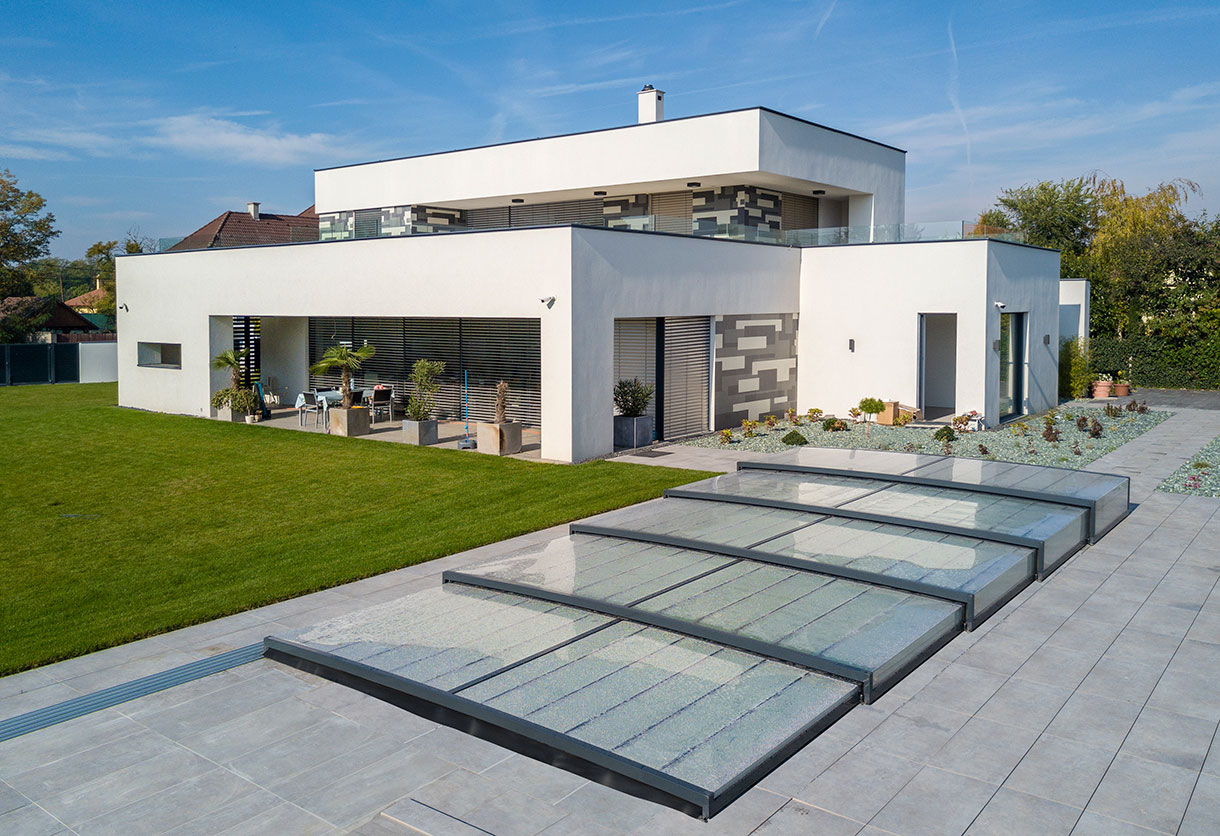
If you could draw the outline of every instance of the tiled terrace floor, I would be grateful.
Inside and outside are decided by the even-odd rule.
[[[614,834],[1052,834],[1216,833],[1220,814],[1220,515],[1220,500],[1155,493],[1156,483],[1220,430],[1220,412],[1185,410],[1093,467],[1130,474],[1136,511],[1100,543],[1079,553],[1047,581],[1029,588],[978,631],[960,636],[876,704],[858,707],[707,825],[415,717],[356,692],[264,660],[0,744],[0,833],[246,833]],[[0,718],[251,642],[280,628],[303,625],[438,583],[442,570],[474,563],[559,533],[554,529],[0,680]],[[682,448],[672,456],[641,461],[729,470],[716,452]]]

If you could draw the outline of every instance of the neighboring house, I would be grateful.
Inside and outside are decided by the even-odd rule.
[[[106,291],[103,287],[101,279],[97,279],[95,289],[67,300],[64,304],[82,317],[93,323],[100,330],[106,332],[114,332],[115,318],[99,312],[98,308],[106,296]]]
[[[0,301],[0,315],[36,324],[27,331],[31,342],[51,343],[56,342],[70,342],[82,335],[90,334],[98,330],[98,326],[75,311],[64,303],[34,296],[8,297]]]
[[[225,248],[296,242],[316,241],[318,237],[318,220],[313,205],[296,215],[286,215],[261,212],[259,202],[248,202],[246,212],[226,211],[197,230],[167,246],[162,246],[161,251],[170,252],[211,248]]]
[[[282,246],[182,251],[119,258],[121,405],[208,416],[210,394],[226,383],[208,359],[234,344],[234,317],[256,317],[261,326],[259,371],[292,393],[326,381],[309,375],[309,364],[334,343],[373,344],[378,351],[361,378],[389,384],[403,398],[411,364],[420,356],[448,363],[438,408],[442,415],[460,415],[463,372],[467,374],[471,418],[489,418],[498,379],[511,384],[510,416],[541,427],[542,457],[575,462],[612,451],[612,387],[619,378],[638,377],[656,384],[654,411],[660,438],[675,438],[798,407],[843,414],[866,395],[917,405],[931,415],[979,410],[988,424],[1056,404],[1059,336],[1059,253],[976,234],[972,225],[905,224],[905,151],[761,107],[664,121],[662,93],[649,87],[639,93],[640,124],[315,171],[318,242]],[[166,352],[181,359],[174,369],[138,359]]]

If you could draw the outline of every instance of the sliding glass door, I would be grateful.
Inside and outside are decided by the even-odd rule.
[[[999,348],[1000,359],[999,380],[999,416],[1001,420],[1022,414],[1024,397],[1025,314],[1021,313],[1001,313]]]

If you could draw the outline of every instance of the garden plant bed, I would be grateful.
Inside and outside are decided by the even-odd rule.
[[[1161,491],[1199,496],[1220,497],[1220,436],[1209,442],[1188,461],[1158,486]]]
[[[733,430],[731,443],[723,444],[720,434],[701,437],[684,443],[693,446],[757,453],[783,452],[793,448],[781,439],[795,428],[812,445],[822,447],[872,449],[961,456],[1073,468],[1082,467],[1150,430],[1173,414],[1163,411],[1132,412],[1124,410],[1118,418],[1107,417],[1104,409],[1067,404],[1053,413],[1060,440],[1051,443],[1043,437],[1046,414],[1028,417],[995,429],[971,433],[959,433],[947,451],[943,443],[934,439],[935,428],[898,427],[872,424],[867,438],[864,424],[848,421],[846,431],[825,431],[820,422],[812,423],[802,417],[800,426],[793,427],[787,420],[781,420],[769,431],[761,421],[752,438],[745,438],[741,429]],[[1102,435],[1097,438],[1077,429],[1076,420],[1083,416],[1090,422],[1096,419],[1102,426]],[[1220,450],[1213,457],[1220,462]]]

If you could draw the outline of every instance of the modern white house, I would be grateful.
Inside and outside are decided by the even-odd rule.
[[[639,124],[315,171],[318,241],[124,256],[118,264],[119,400],[125,406],[208,417],[211,393],[227,384],[208,360],[238,340],[248,341],[257,322],[257,365],[262,381],[291,396],[330,378],[311,378],[307,367],[329,346],[342,342],[377,347],[364,380],[385,383],[405,398],[410,365],[421,356],[447,362],[439,412],[457,418],[466,379],[471,419],[488,418],[497,380],[511,386],[510,417],[541,427],[542,458],[576,462],[613,451],[611,390],[617,379],[635,377],[654,383],[657,436],[669,439],[729,426],[794,407],[842,414],[866,395],[918,406],[930,417],[978,409],[988,424],[1055,405],[1060,322],[1059,253],[973,233],[973,226],[905,223],[905,151],[761,107],[665,120],[663,92],[647,87],[639,95]]]

